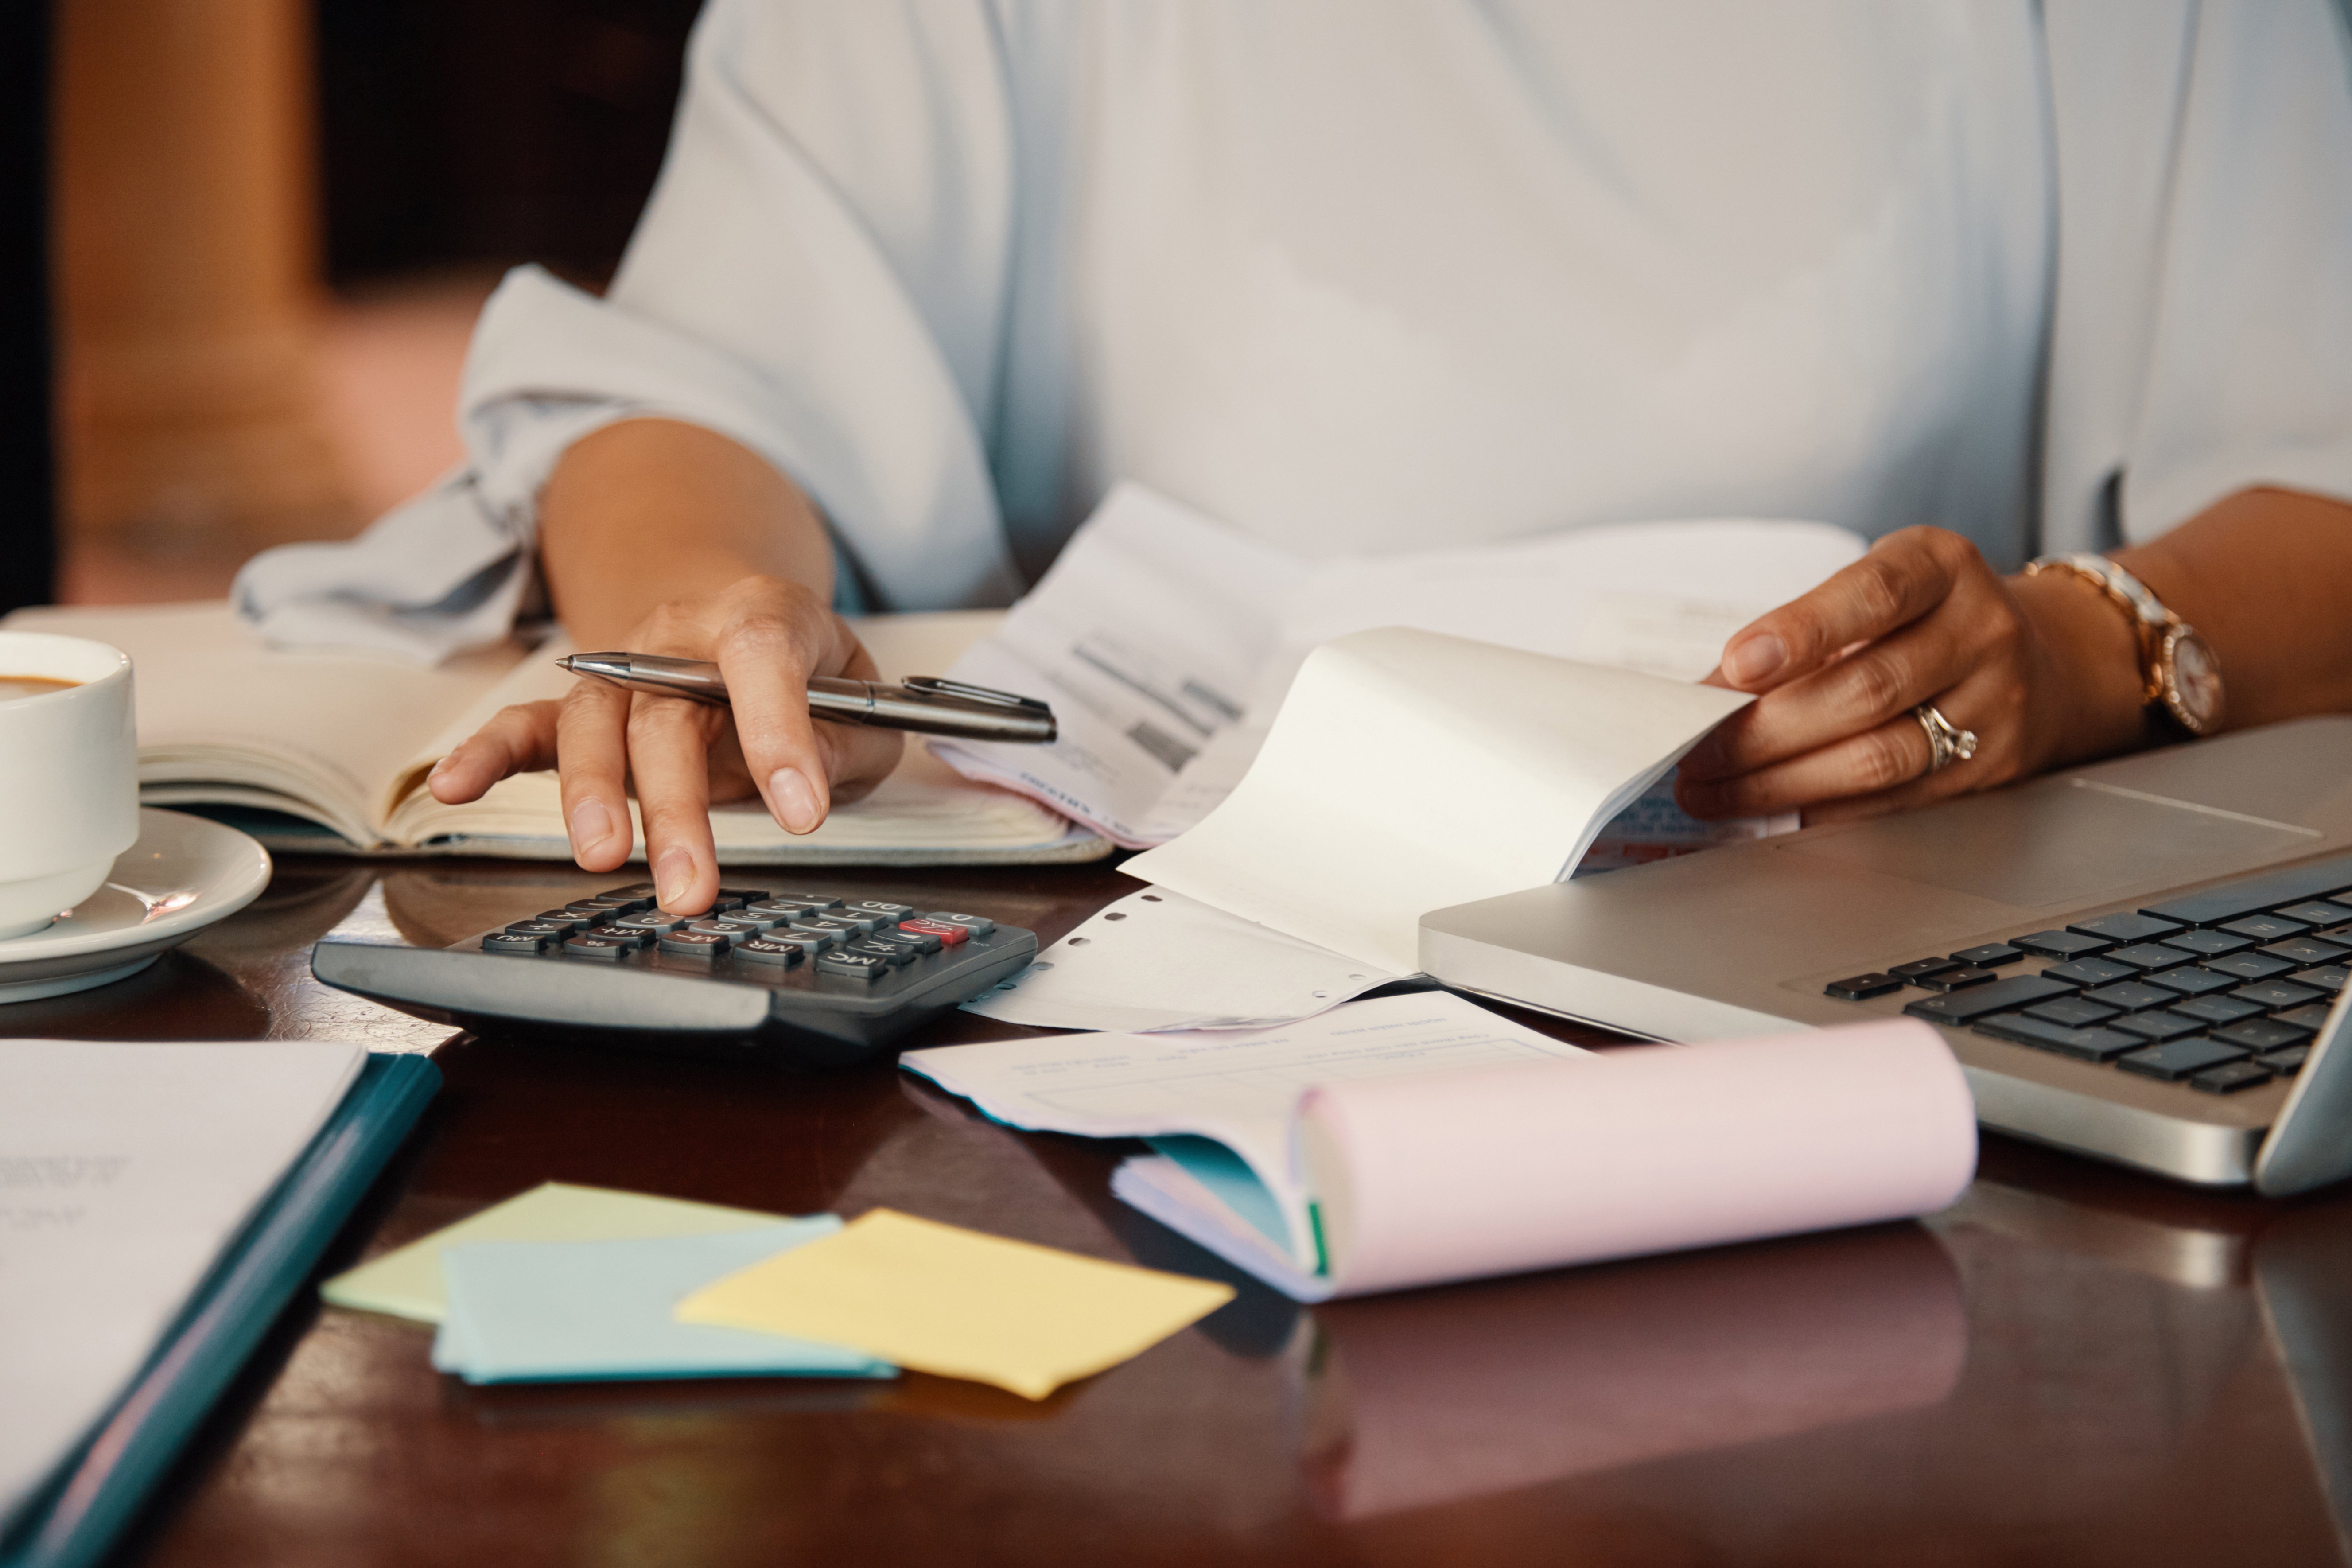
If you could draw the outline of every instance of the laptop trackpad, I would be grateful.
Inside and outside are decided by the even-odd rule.
[[[1948,802],[1928,813],[1902,815],[1784,843],[1782,850],[2021,907],[2085,903],[2132,888],[2172,886],[2248,869],[2310,847],[2320,836],[2313,831],[2071,781]]]

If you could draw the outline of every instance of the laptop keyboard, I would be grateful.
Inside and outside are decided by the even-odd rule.
[[[2116,911],[1830,983],[1831,997],[1859,1001],[1917,991],[1902,1011],[1932,1022],[2219,1095],[2235,1092],[2298,1073],[2352,962],[2352,856],[2240,879],[2133,910]],[[2002,973],[2030,957],[2048,961],[2040,973]]]

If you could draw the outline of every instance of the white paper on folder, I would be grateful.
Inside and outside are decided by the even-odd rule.
[[[1322,646],[1307,658],[1249,774],[1214,812],[1179,838],[1128,862],[1124,870],[1265,926],[1400,974],[1418,971],[1418,921],[1423,912],[1564,879],[1601,827],[1721,720],[1752,700],[1745,694],[1404,628],[1360,632]]]
[[[1515,1062],[1586,1058],[1590,1053],[1544,1036],[1450,993],[1433,991],[1357,1002],[1301,1023],[1268,1029],[1147,1034],[1094,1034],[1018,1039],[908,1051],[900,1065],[973,1103],[992,1119],[1016,1127],[1095,1137],[1182,1136],[1213,1139],[1242,1162],[1280,1215],[1280,1252],[1304,1268],[1313,1268],[1314,1248],[1290,1152],[1292,1109],[1310,1087],[1363,1079],[1425,1075]]]
[[[1038,1027],[1137,1031],[1262,1027],[1313,1016],[1402,977],[1270,930],[1169,890],[1149,888],[1106,907],[1044,952],[1025,970],[964,1005],[966,1010],[993,1018]]]
[[[0,1531],[16,1506],[86,1434],[131,1379],[226,1244],[318,1132],[365,1063],[362,1047],[338,1042],[142,1043],[17,1040],[0,1042]]]

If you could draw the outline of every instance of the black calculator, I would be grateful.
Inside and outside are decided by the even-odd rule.
[[[794,1066],[841,1066],[874,1059],[911,1030],[1022,969],[1037,952],[1035,933],[975,914],[800,890],[724,887],[708,913],[683,917],[658,909],[651,885],[622,886],[438,949],[323,939],[313,948],[312,973],[323,983],[415,1016],[493,1037],[618,1046]]]

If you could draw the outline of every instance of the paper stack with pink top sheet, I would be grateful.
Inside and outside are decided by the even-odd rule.
[[[1154,1150],[1120,1166],[1113,1188],[1121,1198],[1299,1300],[1320,1300],[1921,1215],[1951,1204],[1973,1174],[1977,1144],[1972,1099],[1949,1049],[1931,1027],[1905,1019],[1748,1041],[1586,1053],[1446,993],[1419,993],[1352,1003],[1297,1024],[1265,1029],[1059,1036],[908,1052],[902,1064],[1012,1126],[1086,1135],[1147,1138]]]

